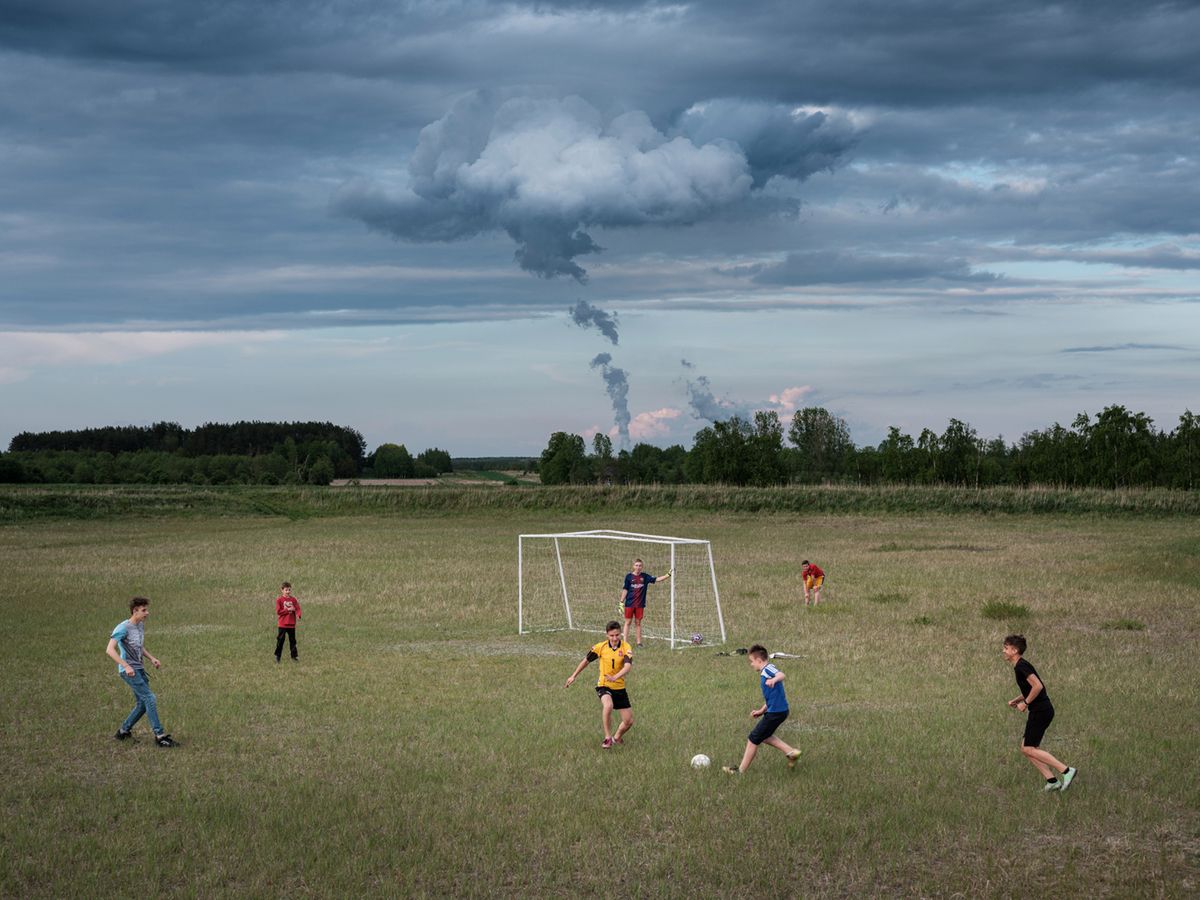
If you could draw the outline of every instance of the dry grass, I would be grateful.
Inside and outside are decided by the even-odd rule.
[[[22,649],[5,675],[0,735],[0,896],[50,896],[130,892],[186,895],[735,896],[766,893],[811,896],[1194,896],[1200,887],[1196,750],[1200,553],[1193,520],[1056,517],[810,515],[625,509],[623,515],[516,510],[287,520],[245,516],[64,521],[0,528],[0,613]],[[692,753],[707,752],[719,766],[740,754],[758,684],[744,657],[648,648],[630,682],[638,723],[623,749],[600,752],[597,707],[587,674],[568,691],[561,686],[591,635],[515,635],[515,534],[600,527],[709,536],[713,541],[732,648],[758,641],[801,658],[781,660],[794,713],[779,734],[806,752],[793,773],[768,749],[740,782],[687,766]],[[1045,746],[1081,769],[1080,782],[1064,797],[1042,795],[1037,774],[1017,753],[1022,718],[1003,705],[1016,689],[999,647],[1009,623],[982,618],[983,604],[998,600],[1027,607],[1028,650],[1059,710]],[[147,644],[168,666],[154,681],[165,721],[184,744],[174,753],[110,740],[130,701],[101,651],[133,592],[153,598]],[[299,665],[274,665],[272,598],[285,577],[304,601]],[[796,567],[809,557],[830,573],[824,604],[803,610]]]

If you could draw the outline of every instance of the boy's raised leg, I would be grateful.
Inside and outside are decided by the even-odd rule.
[[[801,755],[801,751],[789,745],[777,737],[773,735],[765,739],[763,743],[768,744],[784,753],[788,760],[788,767],[792,768]]]
[[[614,743],[622,743],[622,738],[631,728],[633,724],[632,713],[630,709],[623,709],[619,711],[621,720],[613,739]]]

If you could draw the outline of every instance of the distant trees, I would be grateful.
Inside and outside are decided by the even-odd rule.
[[[229,455],[238,456],[258,456],[272,452],[289,439],[308,452],[314,444],[321,444],[320,452],[348,476],[357,474],[364,461],[365,443],[361,434],[353,429],[324,422],[279,423],[256,421],[242,421],[229,424],[208,423],[191,430],[182,428],[178,423],[162,422],[147,426],[113,426],[69,431],[23,432],[11,440],[9,452],[70,451],[96,451],[112,454],[147,450],[169,453],[180,452],[187,457]]]
[[[452,458],[448,452],[437,448],[430,448],[418,454],[416,462],[432,471],[435,475],[453,472]]]
[[[698,483],[765,486],[788,483],[935,484],[975,487],[1011,484],[1117,488],[1159,486],[1190,490],[1200,489],[1200,417],[1185,409],[1173,431],[1158,430],[1149,416],[1114,404],[1094,415],[1079,413],[1068,427],[1059,423],[1023,434],[1015,443],[980,436],[968,422],[953,417],[940,434],[927,427],[914,437],[893,425],[879,445],[856,447],[844,420],[818,406],[797,410],[785,425],[773,410],[713,423],[697,431],[690,451],[679,445],[663,448],[643,443],[615,453],[609,435],[595,434],[589,449],[582,436],[555,431],[538,459],[511,457],[459,461],[465,468],[519,468],[538,472],[544,484]],[[327,484],[337,477],[433,478],[455,469],[449,452],[431,447],[414,457],[402,443],[382,443],[368,456],[358,431],[328,423],[209,423],[189,431],[170,421],[149,425],[18,434],[0,459],[0,483],[285,484]]]
[[[788,437],[795,451],[789,455],[792,480],[803,482],[818,482],[842,478],[849,471],[848,465],[855,448],[844,420],[831,414],[822,407],[811,407],[795,411],[788,432]]]
[[[716,483],[736,485],[766,485],[786,483],[937,484],[971,487],[1045,484],[1072,487],[1164,486],[1191,490],[1200,487],[1200,417],[1185,410],[1173,432],[1157,431],[1148,415],[1114,404],[1093,417],[1081,412],[1068,428],[1057,423],[1047,429],[1030,431],[1010,445],[1002,437],[982,438],[968,422],[952,417],[941,434],[925,427],[915,438],[893,425],[878,446],[856,447],[844,420],[817,406],[795,411],[785,431],[775,411],[757,412],[751,421],[736,417],[706,426],[696,433],[690,451],[678,446],[663,449],[640,443],[612,458],[611,443],[604,434],[593,438],[593,456],[586,456],[583,438],[557,431],[539,460],[543,483],[585,483],[595,480],[618,483]]]
[[[368,473],[384,477],[436,476],[454,469],[449,452],[435,448],[424,450],[415,460],[402,444],[384,443],[367,457],[363,438],[357,430],[327,423],[275,423],[254,421],[229,424],[208,423],[190,431],[170,421],[148,426],[114,426],[74,431],[24,432],[12,439],[8,454],[0,454],[0,482],[86,483],[303,484],[329,485],[335,478],[354,478]]]
[[[414,477],[414,459],[403,444],[385,443],[379,446],[368,460],[368,466],[371,477],[382,478],[409,478]]]
[[[587,460],[584,441],[581,436],[556,431],[551,437],[547,446],[540,456],[539,469],[541,481],[545,484],[587,483],[591,481],[592,469]]]

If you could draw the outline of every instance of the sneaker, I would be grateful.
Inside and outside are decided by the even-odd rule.
[[[726,774],[735,775],[741,774],[738,768],[730,766],[722,766],[722,772]]]
[[[613,744],[616,744],[623,745],[623,738],[617,737],[614,736],[613,740]]]
[[[155,743],[160,747],[169,748],[178,746],[177,742],[174,741],[169,734],[160,734],[155,737]]]
[[[788,768],[793,768],[800,757],[802,751],[799,749],[794,749],[791,753],[786,754],[788,762],[787,761]]]
[[[132,737],[131,732],[123,729],[118,729],[116,733],[114,734],[114,738],[119,741],[128,739]]]
[[[1046,792],[1061,790],[1063,786],[1062,782],[1055,780],[1056,781],[1047,782],[1043,789]]]
[[[1061,783],[1061,789],[1064,791],[1071,785],[1077,773],[1077,769],[1073,767],[1069,767],[1060,777]]]
[[[278,656],[275,657],[275,661],[278,665],[281,661],[281,658]]]
[[[637,649],[641,649],[643,646],[644,645],[640,642],[639,641],[636,645],[636,646]]]
[[[609,749],[613,746],[614,742],[611,737],[606,737],[602,743],[602,749]]]

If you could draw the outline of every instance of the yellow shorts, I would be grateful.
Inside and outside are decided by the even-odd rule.
[[[820,590],[824,581],[824,575],[815,577],[810,575],[805,577],[805,585],[806,589],[815,590]]]

